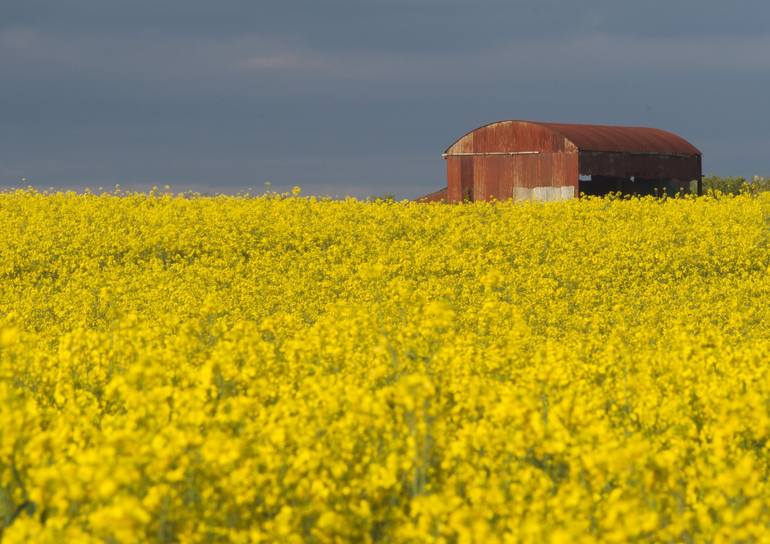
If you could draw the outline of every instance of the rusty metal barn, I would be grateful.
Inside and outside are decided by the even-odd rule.
[[[581,194],[598,195],[614,192],[645,195],[696,191],[700,195],[702,188],[701,152],[679,135],[656,128],[551,123],[513,120],[506,120],[485,125],[464,135],[448,148],[443,155],[447,165],[447,188],[424,196],[422,201],[441,200],[456,202],[467,200],[559,200],[576,197]]]

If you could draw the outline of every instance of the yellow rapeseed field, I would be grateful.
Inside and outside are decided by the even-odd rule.
[[[770,195],[670,199],[591,199],[554,203],[446,205],[305,198],[290,195],[194,197],[189,195],[42,193],[26,190],[0,193],[0,539],[4,543],[121,542],[644,542],[770,542]]]

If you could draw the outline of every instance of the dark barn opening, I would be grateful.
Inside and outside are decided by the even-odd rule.
[[[441,194],[440,199],[450,202],[469,200],[559,200],[586,195],[603,195],[614,192],[639,195],[670,195],[682,192],[701,192],[701,152],[678,135],[657,128],[548,123],[512,120],[488,124],[466,134],[449,147],[443,155],[447,163],[447,186],[443,193],[432,193],[426,200],[436,200],[434,195]]]
[[[599,196],[614,193],[643,196],[649,195],[654,196],[660,196],[664,194],[673,195],[680,193],[689,193],[697,190],[692,188],[692,182],[688,181],[669,180],[664,178],[652,179],[631,176],[627,178],[611,176],[587,176],[588,179],[579,181],[579,187],[580,193],[589,196]]]

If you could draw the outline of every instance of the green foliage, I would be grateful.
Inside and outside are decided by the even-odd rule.
[[[394,202],[396,199],[396,195],[393,193],[387,193],[379,195],[370,195],[366,200],[375,202],[380,201],[387,201]]]
[[[763,192],[770,191],[770,179],[762,176],[755,176],[750,180],[740,176],[723,177],[711,175],[703,177],[703,190],[704,194],[719,192],[726,194],[732,194],[736,195],[745,193],[752,194]]]

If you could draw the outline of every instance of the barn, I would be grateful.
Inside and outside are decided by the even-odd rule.
[[[468,200],[561,200],[575,197],[581,194],[598,195],[614,192],[640,195],[697,191],[700,195],[702,188],[701,153],[697,148],[676,134],[656,128],[595,125],[506,120],[488,124],[467,133],[452,144],[443,154],[447,167],[447,188],[423,197],[427,201],[443,199],[449,202]]]

